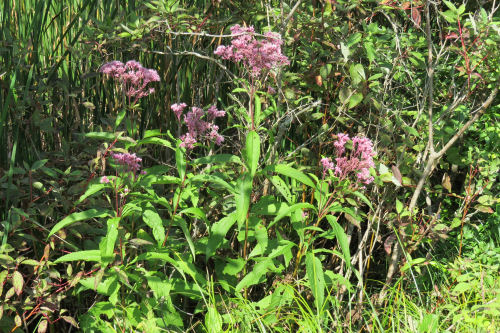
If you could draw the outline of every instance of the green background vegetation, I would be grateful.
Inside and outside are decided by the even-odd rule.
[[[500,324],[500,211],[499,188],[500,148],[499,57],[500,21],[497,1],[318,1],[46,0],[16,0],[0,2],[0,331],[55,332],[77,331],[92,332],[284,332],[295,331],[494,332]],[[257,130],[249,132],[245,76],[241,68],[212,54],[219,44],[229,45],[229,27],[235,24],[255,26],[255,32],[278,31],[290,63],[270,77],[267,84],[278,91],[273,95],[260,91],[253,103],[263,114]],[[321,179],[320,158],[333,156],[336,133],[370,137],[377,152],[373,184],[353,192],[350,182],[335,182],[331,189]],[[224,146],[200,145],[188,155],[177,144],[182,131],[169,106],[178,102],[204,107],[215,104],[228,112],[218,124],[225,139]],[[161,82],[154,85],[156,93],[142,99],[134,111],[127,109],[116,86],[97,71],[102,64],[113,60],[128,61],[134,59],[159,72]],[[132,184],[126,211],[119,217],[113,216],[113,192],[100,183],[98,177],[115,169],[105,158],[111,149],[127,150],[141,156],[148,174]],[[322,192],[334,194],[335,203],[324,220],[318,217]]]

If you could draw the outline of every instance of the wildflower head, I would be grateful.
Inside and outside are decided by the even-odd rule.
[[[110,180],[106,177],[108,176],[103,176],[102,178],[101,176],[100,183],[102,184],[106,184],[110,182]]]
[[[121,82],[122,88],[127,96],[137,100],[154,92],[154,88],[146,86],[151,82],[157,82],[161,80],[156,70],[144,68],[140,63],[134,60],[131,60],[124,64],[119,61],[112,61],[101,66],[100,71],[104,74],[109,75]]]
[[[375,179],[369,174],[369,169],[374,166],[373,156],[375,156],[375,153],[373,149],[373,144],[371,140],[365,137],[357,137],[352,138],[353,147],[351,152],[347,153],[345,145],[350,139],[348,135],[339,133],[334,144],[336,154],[335,163],[332,162],[330,158],[324,158],[320,161],[322,162],[324,175],[328,169],[334,169],[334,175],[342,179],[348,178],[351,174],[355,175],[357,181],[363,184],[370,184]]]
[[[127,171],[131,171],[135,174],[140,168],[140,164],[142,160],[139,156],[138,158],[134,152],[134,154],[124,153],[113,153],[112,151],[111,156],[114,160],[116,164],[124,166]]]
[[[323,170],[323,175],[325,175],[326,174],[328,170],[333,170],[334,168],[334,164],[331,159],[332,158],[322,158],[320,162],[322,164]]]
[[[178,120],[179,121],[180,121],[183,110],[187,107],[187,104],[185,103],[176,103],[172,105],[171,104],[171,108]]]
[[[204,138],[214,142],[218,145],[221,145],[224,140],[223,136],[219,134],[219,127],[214,124],[215,119],[226,115],[224,110],[218,110],[215,105],[209,108],[206,112],[202,109],[198,107],[193,107],[184,115],[183,119],[189,131],[180,137],[181,141],[180,146],[189,149],[193,149],[198,140]],[[171,107],[179,120],[180,120],[183,110],[188,106],[184,103],[179,104],[175,104]]]
[[[279,34],[271,32],[267,32],[262,40],[257,40],[255,36],[255,32],[253,27],[242,27],[239,25],[235,25],[230,28],[233,38],[229,46],[220,45],[213,54],[221,56],[224,60],[230,60],[236,63],[241,62],[252,77],[258,77],[262,74],[281,66],[289,64],[288,58],[282,54],[281,49],[282,41]]]

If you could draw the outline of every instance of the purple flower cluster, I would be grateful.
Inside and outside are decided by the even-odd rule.
[[[131,171],[135,174],[140,168],[140,164],[142,160],[139,156],[138,158],[134,152],[134,154],[126,153],[117,153],[111,152],[111,156],[117,164],[125,166],[127,171]]]
[[[230,28],[232,35],[235,35],[232,40],[230,46],[220,45],[213,54],[220,55],[223,59],[230,60],[236,63],[242,61],[244,66],[249,72],[252,77],[259,77],[263,71],[268,71],[277,67],[289,64],[288,58],[282,54],[281,49],[282,41],[279,34],[271,32],[265,33],[263,41],[255,39],[255,32],[252,26],[246,28],[239,25],[235,25]]]
[[[324,174],[329,170],[334,170],[335,175],[342,179],[346,178],[351,173],[355,173],[358,181],[364,184],[370,184],[374,179],[369,172],[370,167],[374,167],[373,157],[375,153],[373,149],[373,144],[370,139],[362,137],[357,137],[352,138],[353,149],[351,153],[347,156],[345,145],[350,139],[348,135],[339,133],[337,139],[334,143],[336,154],[335,163],[332,162],[331,158],[323,158],[321,162]]]
[[[159,82],[160,78],[156,70],[144,68],[140,63],[132,59],[125,64],[119,61],[112,61],[103,65],[99,70],[104,74],[109,75],[119,80],[126,95],[130,98],[134,98],[135,101],[154,92],[154,88],[146,86],[151,82]]]
[[[174,113],[179,121],[183,111],[187,106],[187,104],[185,103],[177,103],[172,105],[171,104],[171,108]]]
[[[225,110],[217,110],[216,106],[211,106],[206,112],[202,109],[198,107],[192,107],[184,116],[184,122],[188,128],[188,132],[180,137],[182,142],[180,146],[189,149],[193,149],[196,142],[201,138],[205,138],[215,142],[217,145],[221,145],[224,140],[224,137],[218,133],[219,127],[213,123],[216,118],[225,116]],[[184,110],[188,106],[184,103],[176,103],[171,106],[172,111],[174,112],[179,121]]]

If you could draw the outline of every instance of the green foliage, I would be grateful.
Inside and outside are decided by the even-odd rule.
[[[84,332],[283,332],[406,331],[411,332],[494,331],[499,319],[500,211],[498,172],[500,165],[500,109],[495,92],[499,77],[499,22],[493,5],[444,1],[428,7],[426,1],[266,1],[262,2],[202,1],[29,1],[0,3],[1,36],[0,113],[0,331],[69,331],[71,326]],[[242,67],[213,56],[218,45],[229,45],[229,26],[240,24],[254,25],[256,33],[279,32],[290,65],[255,79]],[[337,132],[371,138],[377,152],[369,186],[321,167],[321,158],[330,156],[335,164]],[[193,149],[183,147],[180,135],[184,130],[169,106],[184,101],[203,106],[218,104],[227,112],[216,124],[225,139],[222,147],[201,139]],[[105,80],[98,70],[103,63],[113,60],[136,60],[160,73],[155,93],[132,104],[115,82]],[[141,158],[142,173],[118,164],[111,153],[134,153]],[[445,147],[426,175],[426,165]],[[345,144],[347,154],[355,154],[352,141]],[[397,279],[388,278],[393,262]]]

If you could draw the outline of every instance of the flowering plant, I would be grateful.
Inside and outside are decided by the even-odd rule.
[[[321,163],[323,168],[323,178],[329,170],[333,170],[335,176],[339,177],[340,180],[348,178],[350,175],[355,174],[357,182],[364,184],[369,184],[374,181],[374,177],[370,176],[369,169],[374,166],[373,157],[375,153],[373,149],[373,144],[370,139],[363,137],[357,137],[352,138],[353,149],[349,155],[346,151],[346,143],[351,140],[347,134],[339,133],[334,144],[336,155],[335,164],[330,157],[321,159]]]
[[[258,125],[259,119],[255,120],[254,105],[258,103],[257,90],[264,86],[267,80],[269,73],[285,65],[289,65],[289,59],[281,52],[281,46],[283,43],[279,34],[271,32],[265,33],[263,39],[257,39],[253,26],[247,27],[242,27],[237,24],[230,28],[233,37],[230,46],[220,45],[213,53],[227,60],[242,64],[248,77],[249,81],[246,85],[246,89],[249,97],[249,112],[251,124],[251,130],[255,130],[256,124]],[[268,85],[267,91],[272,94],[274,89]]]
[[[218,110],[216,106],[212,106],[206,111],[198,107],[192,107],[184,116],[184,121],[189,131],[180,137],[181,141],[180,147],[189,149],[193,149],[196,142],[201,139],[204,138],[208,140],[213,140],[217,145],[221,145],[224,140],[224,137],[218,133],[219,127],[213,123],[216,118],[225,116],[225,110]],[[179,122],[181,122],[181,116],[187,105],[186,103],[175,103],[171,107]]]

